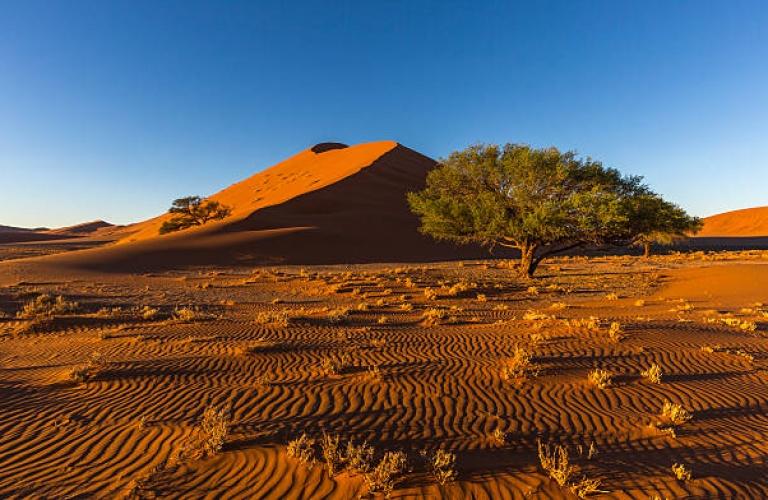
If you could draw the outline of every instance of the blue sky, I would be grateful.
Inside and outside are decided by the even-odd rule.
[[[768,203],[768,2],[760,1],[476,1],[179,1],[0,1],[0,224],[23,226],[61,226],[98,218],[117,223],[133,222],[162,212],[180,195],[212,193],[317,142],[332,140],[351,143],[393,139],[435,158],[477,142],[521,142],[576,150],[627,172],[643,175],[652,187],[698,216]]]

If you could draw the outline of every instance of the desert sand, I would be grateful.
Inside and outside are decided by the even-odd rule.
[[[232,268],[136,275],[107,274],[6,283],[0,291],[3,335],[0,339],[0,497],[104,497],[351,498],[366,492],[364,474],[342,470],[330,479],[321,460],[311,468],[286,454],[286,444],[306,433],[317,438],[325,431],[357,443],[368,442],[380,457],[385,451],[404,450],[410,469],[395,486],[393,497],[557,498],[573,496],[540,468],[536,442],[565,444],[578,478],[600,479],[599,489],[614,498],[756,498],[768,496],[765,468],[768,389],[765,366],[768,350],[766,338],[768,253],[754,253],[655,257],[648,262],[635,257],[563,258],[548,263],[535,287],[512,279],[503,261],[430,264]],[[189,440],[205,409],[211,405],[229,411],[229,434],[220,453],[174,465],[166,461]],[[74,309],[42,322],[12,316],[40,293],[59,295],[78,303]],[[457,480],[439,486],[419,452],[439,449],[455,452]],[[504,380],[501,371],[518,346],[531,352],[532,368],[520,379]],[[693,418],[670,428],[660,415],[665,400],[682,405]],[[601,390],[587,379],[594,368],[610,372],[613,384]],[[692,480],[676,480],[670,467],[677,462],[692,471]],[[655,363],[662,369],[661,381],[655,384],[641,374]],[[2,276],[11,276],[24,260],[5,261]],[[73,369],[90,373],[85,381],[73,380]],[[336,372],[327,371],[328,359],[338,363]]]

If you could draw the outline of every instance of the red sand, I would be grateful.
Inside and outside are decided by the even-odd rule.
[[[749,237],[768,236],[768,206],[737,210],[715,215],[705,218],[705,223],[703,229],[696,235],[703,237]]]

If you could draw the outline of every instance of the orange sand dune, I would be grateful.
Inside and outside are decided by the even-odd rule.
[[[768,206],[737,210],[715,215],[705,218],[703,229],[696,235],[702,237],[747,237],[768,236]]]
[[[44,258],[48,263],[79,268],[120,271],[150,270],[190,265],[273,264],[281,263],[308,264],[441,260],[485,256],[485,251],[475,247],[457,248],[453,245],[434,241],[418,233],[418,221],[407,206],[406,193],[423,188],[427,172],[436,165],[433,160],[395,142],[377,142],[348,147],[319,145],[209,197],[232,208],[232,215],[224,220],[172,234],[159,236],[158,229],[168,214],[121,229],[128,234],[118,245]]]
[[[37,241],[52,241],[73,238],[108,236],[121,228],[102,220],[98,220],[71,226],[53,229],[41,228],[30,229],[7,226],[0,226],[0,243],[17,243]]]

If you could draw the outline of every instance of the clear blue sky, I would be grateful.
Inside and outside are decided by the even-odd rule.
[[[125,224],[160,213],[179,195],[212,193],[317,142],[332,140],[350,143],[392,139],[436,158],[475,142],[524,142],[576,150],[627,172],[644,175],[652,187],[699,216],[768,203],[768,2],[762,1],[506,1],[209,1],[0,1],[0,224],[24,226],[61,226],[97,218]]]

